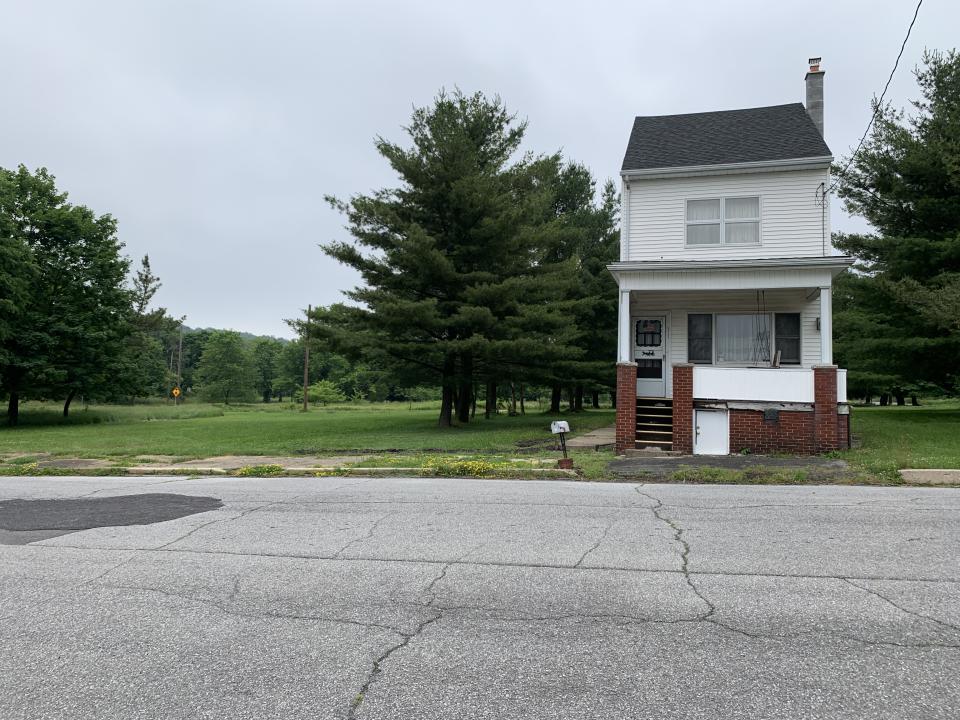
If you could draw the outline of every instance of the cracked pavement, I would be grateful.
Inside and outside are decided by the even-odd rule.
[[[0,500],[132,496],[157,492],[220,499],[221,507],[160,523],[89,528],[26,544],[0,546],[0,718],[49,718],[953,718],[960,706],[960,491],[940,488],[761,487],[373,478],[30,478],[0,478]]]

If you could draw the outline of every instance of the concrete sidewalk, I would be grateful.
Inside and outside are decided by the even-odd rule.
[[[609,447],[613,447],[615,443],[615,426],[611,426],[597,429],[580,435],[577,435],[566,440],[566,445],[568,449],[590,449],[597,450]]]

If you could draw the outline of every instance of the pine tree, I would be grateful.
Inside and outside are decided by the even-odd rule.
[[[835,287],[836,358],[850,369],[850,391],[864,395],[893,392],[901,403],[905,392],[930,384],[949,390],[956,389],[960,372],[960,326],[956,321],[960,291],[960,63],[960,54],[928,52],[916,74],[921,93],[910,118],[888,106],[879,108],[872,132],[861,150],[836,170],[840,194],[848,211],[865,217],[875,230],[875,234],[835,235],[835,246],[859,259],[856,274],[839,280]]]
[[[346,215],[353,242],[333,242],[323,248],[329,255],[359,271],[365,283],[346,294],[356,305],[338,305],[313,312],[314,331],[336,350],[389,371],[406,387],[438,381],[442,389],[440,426],[451,426],[454,412],[461,423],[469,421],[476,375],[485,367],[533,368],[562,354],[573,354],[563,304],[551,302],[570,277],[542,257],[545,238],[542,217],[553,196],[537,182],[544,159],[524,156],[514,161],[527,126],[510,115],[499,99],[459,93],[439,95],[432,106],[415,110],[407,131],[412,145],[406,148],[379,138],[375,147],[401,178],[399,187],[353,197],[347,202],[329,198],[332,205]]]

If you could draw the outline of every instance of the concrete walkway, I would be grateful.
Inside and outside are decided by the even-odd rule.
[[[0,460],[8,463],[20,459],[27,459],[39,469],[88,471],[113,469],[136,475],[174,474],[192,472],[200,474],[213,474],[226,473],[253,466],[278,465],[288,472],[300,472],[305,474],[357,463],[369,458],[371,455],[348,455],[326,456],[309,455],[285,456],[229,455],[187,460],[180,460],[174,456],[146,455],[134,458],[134,464],[129,466],[129,460],[104,458],[83,458],[57,457],[45,454],[37,455],[19,455],[4,455]]]
[[[900,471],[900,474],[906,482],[913,484],[932,485],[960,485],[960,469],[905,469]]]
[[[162,474],[174,472],[225,473],[238,470],[242,468],[267,465],[280,466],[284,471],[308,473],[334,468],[363,461],[371,456],[365,455],[316,456],[270,456],[228,455],[170,463],[153,463],[136,465],[127,469],[128,474]]]
[[[611,426],[598,429],[567,439],[566,444],[568,449],[589,449],[598,450],[602,448],[615,446],[615,426]]]

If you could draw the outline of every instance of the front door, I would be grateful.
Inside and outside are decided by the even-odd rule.
[[[635,322],[634,333],[635,341],[634,358],[637,365],[637,397],[651,397],[662,398],[666,396],[665,369],[667,359],[665,355],[666,341],[666,317],[662,315],[652,315],[638,318]]]

